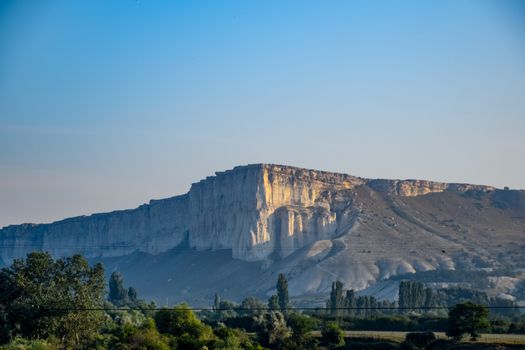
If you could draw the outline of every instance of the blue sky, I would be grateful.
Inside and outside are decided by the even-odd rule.
[[[236,165],[261,162],[276,163],[348,173],[364,177],[416,178],[525,188],[525,3],[500,0],[408,1],[147,1],[140,0],[36,1],[0,1],[0,225],[25,222],[46,222],[69,216],[136,206],[151,199],[184,193],[194,181]]]

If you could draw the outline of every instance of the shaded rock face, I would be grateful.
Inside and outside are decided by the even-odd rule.
[[[509,266],[525,260],[525,191],[502,191],[486,186],[441,183],[421,180],[370,180],[347,175],[277,165],[253,164],[218,173],[192,185],[188,194],[160,200],[154,200],[135,209],[72,218],[49,224],[28,224],[8,226],[0,230],[0,262],[6,264],[33,251],[49,251],[58,256],[80,253],[94,260],[111,261],[113,266],[133,274],[137,267],[137,259],[151,259],[145,266],[158,270],[154,277],[146,273],[128,277],[133,283],[144,288],[143,293],[162,297],[159,293],[169,287],[164,280],[178,279],[185,282],[187,294],[197,298],[219,292],[207,275],[197,275],[202,271],[215,268],[216,279],[224,279],[221,285],[235,287],[239,295],[261,295],[273,289],[276,272],[286,272],[292,295],[327,291],[335,279],[343,280],[348,288],[363,289],[382,279],[398,274],[425,270],[462,268],[480,264],[496,267]],[[221,261],[221,266],[197,264],[199,254]],[[182,264],[190,257],[195,261],[195,270],[184,271]],[[220,266],[235,268],[237,272],[227,271]],[[200,295],[191,289],[198,284]],[[254,279],[254,273],[258,268],[261,273]],[[175,270],[185,275],[172,276]],[[225,261],[226,256],[237,263]],[[162,265],[154,265],[158,258]]]

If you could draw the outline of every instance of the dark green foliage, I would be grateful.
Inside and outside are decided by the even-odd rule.
[[[276,285],[279,308],[282,312],[286,312],[286,310],[289,306],[288,284],[286,278],[284,274],[280,273],[278,278],[277,287]]]
[[[384,315],[365,317],[355,316],[338,318],[326,315],[315,314],[310,317],[314,317],[320,321],[328,322],[337,320],[341,327],[345,329],[352,330],[388,331],[397,331],[414,332],[430,330],[438,332],[445,332],[448,324],[448,318],[430,315],[415,315],[411,316],[403,315]]]
[[[290,327],[292,331],[293,338],[298,339],[304,338],[305,336],[309,335],[311,331],[315,329],[317,325],[317,321],[313,318],[302,314],[296,313],[292,313],[288,315],[287,322]]]
[[[368,317],[376,313],[374,310],[375,310],[380,306],[376,298],[372,296],[360,296],[358,297],[357,298],[356,303],[358,310],[356,310],[356,314],[363,317]]]
[[[268,302],[268,306],[269,310],[271,310],[275,311],[279,310],[279,299],[277,295],[273,295],[269,298]]]
[[[134,304],[136,301],[137,303],[137,292],[135,288],[131,287],[128,288],[128,294],[127,292],[129,303]]]
[[[116,271],[111,274],[109,281],[109,299],[114,305],[119,306],[125,306],[128,302],[128,293],[124,287],[123,277],[121,273]]]
[[[93,309],[101,306],[103,301],[104,285],[104,273],[102,265],[98,264],[91,268],[83,257],[79,255],[55,260],[47,253],[31,253],[24,259],[16,259],[11,266],[0,271],[0,328],[2,332],[0,341],[5,342],[16,335],[32,339],[54,337],[65,347],[71,347],[79,349],[89,347],[90,342],[94,339],[103,319],[103,312]]]
[[[356,338],[352,337],[346,339],[346,346],[337,348],[343,350],[343,349],[356,350],[399,350],[400,348],[399,344],[394,342],[377,340],[372,338]]]
[[[479,336],[481,331],[488,329],[490,325],[488,318],[489,313],[487,308],[482,305],[475,304],[471,302],[467,302],[465,303],[458,304],[449,312],[448,327],[446,332],[447,336],[454,338],[455,340],[459,340],[466,334],[470,334],[471,340],[475,341]]]
[[[263,346],[267,346],[273,349],[277,348],[278,349],[282,347],[285,341],[290,335],[290,329],[287,327],[284,315],[280,312],[275,312],[271,311],[257,316],[254,319],[257,326],[257,330],[259,341]]]
[[[220,309],[220,304],[221,300],[220,296],[216,293],[214,296],[214,300],[213,309],[216,310]]]
[[[356,296],[354,290],[347,290],[345,297],[343,291],[344,285],[339,281],[334,281],[332,285],[330,297],[326,304],[329,314],[334,317],[342,317],[355,316],[368,317],[374,315],[389,313],[391,310],[380,308],[391,308],[395,306],[395,304],[386,300],[380,302],[374,296]]]
[[[445,282],[448,283],[459,283],[472,286],[470,287],[482,289],[490,284],[489,279],[490,276],[506,276],[515,277],[516,271],[511,268],[503,268],[501,269],[494,269],[490,271],[476,269],[476,270],[469,269],[443,270],[419,271],[415,273],[404,274],[390,277],[390,280],[398,280],[415,281],[425,283]],[[485,265],[487,262],[483,262],[478,258],[473,258],[472,261],[473,267],[490,267]]]
[[[124,285],[124,280],[122,274],[119,272],[113,272],[110,277],[109,282],[109,292],[108,299],[114,306],[121,307],[131,307],[143,309],[149,307],[144,300],[138,298],[138,294],[135,288],[131,287],[126,289]],[[148,316],[152,316],[151,312]]]
[[[30,340],[22,338],[16,338],[7,344],[0,346],[0,350],[56,350],[58,349],[56,345],[50,342],[41,340]]]
[[[109,349],[122,350],[140,350],[144,349],[151,350],[169,350],[168,339],[160,334],[156,328],[153,319],[147,319],[141,326],[137,327],[130,324],[125,324],[115,329],[112,333],[113,337],[109,345]]]
[[[254,297],[246,297],[241,303],[240,308],[238,312],[241,315],[250,315],[252,316],[260,314],[264,312],[267,308],[265,304],[261,301],[258,299]]]
[[[124,350],[137,349],[154,350],[177,349],[243,350],[262,349],[255,339],[270,349],[290,350],[319,349],[440,349],[440,345],[457,348],[468,346],[463,343],[455,344],[433,339],[433,333],[409,333],[403,345],[385,341],[349,338],[345,344],[342,330],[425,331],[446,331],[449,336],[459,339],[469,333],[474,340],[483,329],[499,333],[525,333],[525,317],[518,312],[511,301],[489,297],[484,293],[466,288],[455,288],[434,290],[414,281],[403,281],[400,285],[400,303],[410,306],[415,311],[402,315],[389,315],[390,310],[379,309],[395,306],[393,302],[376,300],[373,296],[356,296],[353,290],[344,291],[342,282],[334,281],[327,307],[341,311],[335,313],[325,309],[310,310],[304,315],[289,310],[286,278],[281,274],[277,284],[278,294],[270,297],[269,306],[275,310],[268,310],[262,302],[254,297],[247,297],[239,305],[215,296],[213,310],[202,311],[198,317],[187,305],[180,305],[172,309],[163,309],[157,312],[148,309],[156,306],[138,299],[135,288],[125,288],[122,277],[119,273],[112,275],[112,295],[122,307],[116,311],[113,304],[103,300],[104,286],[102,266],[89,267],[81,256],[54,260],[46,253],[36,253],[28,256],[27,260],[16,260],[11,267],[0,270],[0,338],[3,343],[10,342],[6,349],[56,350],[61,349],[115,349]],[[439,317],[439,313],[425,314],[425,308],[465,299],[506,307],[506,314],[490,320],[490,329],[487,319],[488,313],[485,307],[469,303],[460,304],[450,311],[450,318]],[[312,335],[312,330],[319,330],[316,324],[324,324],[320,339]],[[283,307],[279,295],[286,301],[286,314],[279,311]],[[453,313],[462,305],[468,305],[458,316]],[[106,313],[92,309],[106,306]],[[356,307],[360,310],[347,310]]]
[[[213,330],[218,339],[213,343],[212,348],[219,350],[251,350],[262,349],[258,344],[253,342],[249,335],[245,331],[238,329],[232,329],[222,324]]]
[[[499,317],[494,319],[490,319],[490,329],[491,333],[506,333],[508,332],[511,325],[511,324],[510,320],[502,318],[503,317]]]
[[[439,306],[450,306],[469,301],[478,304],[501,307],[502,306],[508,307],[510,308],[492,309],[490,314],[497,315],[503,315],[510,316],[519,314],[518,309],[512,307],[516,306],[515,302],[506,299],[489,297],[485,292],[466,288],[447,288],[445,289],[439,289],[435,294],[434,298]]]
[[[400,308],[405,310],[407,312],[411,311],[415,311],[424,306],[432,302],[432,291],[426,288],[423,283],[411,281],[401,281],[399,285],[399,299],[398,303]]]
[[[523,321],[515,321],[509,324],[507,332],[509,333],[518,334],[525,334],[525,320]]]
[[[238,315],[239,314],[235,311],[240,307],[237,304],[231,301],[227,300],[220,300],[218,307],[218,319],[222,320],[226,318],[237,317]]]
[[[183,349],[200,349],[215,339],[211,328],[201,322],[187,305],[182,304],[176,306],[172,309],[165,308],[158,311],[155,315],[155,322],[160,333],[173,336],[172,340],[176,345]]]
[[[437,338],[433,332],[415,332],[413,333],[407,333],[405,337],[405,341],[403,343],[403,349],[409,350],[410,349],[424,349],[433,342]]]
[[[348,290],[345,297],[345,307],[349,308],[346,312],[346,315],[353,316],[356,312],[355,307],[356,309],[357,303],[356,298],[354,290]]]
[[[321,344],[330,348],[341,346],[345,344],[343,332],[339,325],[335,322],[330,322],[323,327],[321,331],[321,335],[320,342]]]
[[[458,287],[452,288],[445,288],[434,290],[425,287],[423,283],[412,281],[401,281],[399,285],[399,297],[398,302],[399,306],[405,313],[412,312],[430,312],[437,313],[441,311],[431,308],[436,307],[448,307],[452,305],[469,301],[479,304],[501,307],[503,306],[506,308],[494,309],[490,312],[494,314],[511,316],[519,313],[517,309],[512,307],[517,305],[512,301],[506,299],[489,297],[485,292],[467,288],[462,288]]]
[[[290,313],[287,318],[287,325],[292,329],[292,334],[291,341],[300,348],[304,349],[309,348],[315,345],[315,341],[311,335],[311,333],[317,326],[317,322],[314,318],[304,315],[297,313]],[[292,348],[289,345],[288,348]]]
[[[178,336],[188,335],[193,337],[198,338],[208,331],[205,325],[198,319],[193,311],[185,304],[181,304],[171,308],[173,309],[164,308],[158,311],[155,315],[155,320],[158,330],[162,333]]]
[[[257,324],[255,318],[251,316],[239,316],[237,317],[227,318],[221,321],[227,326],[233,328],[240,328],[253,333],[257,332]]]
[[[342,314],[343,309],[342,311],[341,308],[345,307],[344,303],[343,292],[343,283],[337,280],[338,281],[333,282],[332,284],[330,296],[329,307],[331,309],[332,315],[337,316],[343,315]]]

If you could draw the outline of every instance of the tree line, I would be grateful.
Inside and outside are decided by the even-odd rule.
[[[378,300],[373,296],[367,295],[357,296],[355,291],[351,289],[344,292],[344,284],[339,281],[332,282],[330,297],[326,304],[327,314],[334,316],[356,316],[367,317],[375,315],[401,313],[405,314],[416,313],[420,314],[424,313],[447,314],[449,308],[456,304],[468,301],[496,308],[492,311],[495,315],[505,315],[510,316],[520,314],[516,303],[510,300],[496,297],[490,297],[484,292],[466,288],[443,288],[435,290],[420,282],[414,281],[400,281],[398,291],[398,301]]]
[[[357,296],[353,290],[344,291],[344,285],[337,280],[333,284],[326,310],[300,313],[293,309],[288,292],[288,283],[285,274],[279,274],[276,284],[276,293],[265,303],[254,297],[247,297],[239,304],[215,296],[213,307],[197,314],[187,305],[181,304],[171,308],[161,308],[140,298],[134,287],[126,287],[123,276],[117,272],[112,273],[106,288],[104,269],[101,264],[90,265],[81,255],[56,259],[47,253],[31,253],[24,259],[16,259],[11,266],[0,270],[0,350],[29,349],[116,349],[120,350],[143,349],[161,350],[168,349],[233,349],[280,349],[284,350],[303,349],[345,349],[355,345],[350,338],[346,338],[343,330],[355,329],[358,322],[368,323],[369,328],[390,322],[400,324],[406,319],[421,325],[417,315],[379,315],[379,306],[395,306],[396,302],[380,301],[371,296]],[[468,334],[475,340],[480,332],[494,326],[494,320],[490,321],[488,311],[483,305],[462,302],[453,307],[446,316],[437,316],[453,342]],[[409,281],[400,283],[400,296],[397,303],[418,309],[436,297],[426,287]],[[431,335],[419,332],[408,336],[404,344],[388,345],[401,347],[423,342],[432,343]],[[424,327],[411,329],[425,331],[435,330],[435,324],[427,322]],[[515,323],[515,331],[525,331],[525,326]]]

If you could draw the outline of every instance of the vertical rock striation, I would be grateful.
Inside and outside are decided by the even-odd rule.
[[[404,196],[416,196],[427,193],[447,191],[486,190],[491,188],[481,186],[449,184],[415,180],[368,180],[348,175],[276,165],[254,164],[222,172],[192,185],[188,194],[160,200],[154,200],[135,209],[72,218],[48,224],[28,224],[7,226],[0,230],[0,257],[5,264],[32,251],[44,250],[60,256],[79,252],[91,258],[121,256],[140,251],[156,254],[175,248],[185,242],[197,250],[231,249],[233,258],[252,261],[286,257],[298,249],[319,240],[331,239],[350,229],[355,222],[361,208],[353,202],[353,194],[357,186],[365,186],[381,193]]]

